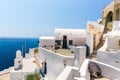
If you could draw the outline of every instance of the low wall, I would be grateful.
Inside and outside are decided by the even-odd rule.
[[[104,63],[114,66],[118,68],[120,68],[120,52],[110,52],[106,51],[108,52],[104,51],[99,51],[97,54],[97,60]]]
[[[82,77],[86,80],[90,80],[90,74],[88,70],[89,59],[85,59],[80,69],[80,77]]]
[[[34,72],[10,72],[10,79],[13,80],[20,80],[24,79],[27,75],[28,74],[32,74]],[[18,75],[19,75],[19,76],[18,77]]]
[[[114,66],[118,68],[120,68],[120,63],[119,65],[120,61],[120,53],[119,52],[111,51],[106,51],[108,47],[108,43],[107,45],[108,41],[108,38],[107,38],[103,46],[103,47],[100,48],[97,52],[97,61],[99,61],[110,65]]]
[[[80,77],[84,77],[86,80],[90,80],[90,73],[88,71],[88,63],[91,62],[96,63],[100,68],[102,73],[102,77],[103,76],[112,80],[120,80],[120,75],[119,77],[120,71],[120,69],[117,68],[107,64],[97,61],[86,59],[83,64],[80,70]]]
[[[79,72],[81,73],[78,73],[78,68],[67,66],[69,67],[66,67],[59,77],[58,76],[57,80],[90,80],[90,74],[88,70],[88,64],[91,62],[95,63],[100,67],[102,76],[108,78],[112,80],[120,80],[120,75],[119,77],[120,73],[120,69],[119,69],[115,67],[101,62],[93,60],[85,59],[81,67]]]
[[[67,66],[64,70],[56,80],[74,80],[74,77],[80,77],[79,72],[79,68],[70,66]]]
[[[73,65],[74,60],[73,56],[69,57],[71,56],[68,57],[68,56],[61,55],[54,52],[40,47],[39,50],[39,55],[41,60],[45,61],[46,59],[47,67],[47,73],[46,77],[51,80],[56,80],[56,79],[68,64],[68,66],[71,65],[69,66]]]
[[[100,62],[92,60],[89,61],[94,62],[97,64],[98,64],[98,65],[100,68],[102,72],[102,74],[103,76],[108,78],[112,80],[120,80],[120,69],[117,68],[107,64]]]

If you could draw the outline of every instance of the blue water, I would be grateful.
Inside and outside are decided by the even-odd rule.
[[[29,48],[39,47],[38,46],[38,39],[36,38],[0,38],[0,71],[4,69],[9,68],[9,67],[14,65],[14,59],[16,55],[16,51],[19,50],[21,50],[22,52],[22,47],[23,45],[23,56],[25,56],[25,50],[28,54]],[[26,51],[25,48],[25,44],[26,46]]]

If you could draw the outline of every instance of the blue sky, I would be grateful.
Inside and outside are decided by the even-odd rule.
[[[0,37],[38,37],[42,35],[54,35],[54,29],[57,28],[86,28],[86,25],[87,21],[94,21],[100,18],[101,18],[102,14],[101,15],[103,7],[113,1],[111,0],[0,0]]]

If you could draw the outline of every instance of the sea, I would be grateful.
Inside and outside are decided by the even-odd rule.
[[[24,56],[26,55],[24,54],[29,52],[29,48],[33,48],[38,47],[39,41],[39,39],[37,38],[0,38],[0,71],[1,71],[8,68],[12,66],[14,66],[14,59],[16,56],[16,52],[17,50],[21,50],[22,51],[22,55]]]

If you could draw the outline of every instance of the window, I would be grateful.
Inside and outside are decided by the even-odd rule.
[[[69,45],[73,45],[73,41],[71,40],[69,40]]]
[[[61,45],[61,40],[56,40],[55,43],[56,41],[57,45]]]

